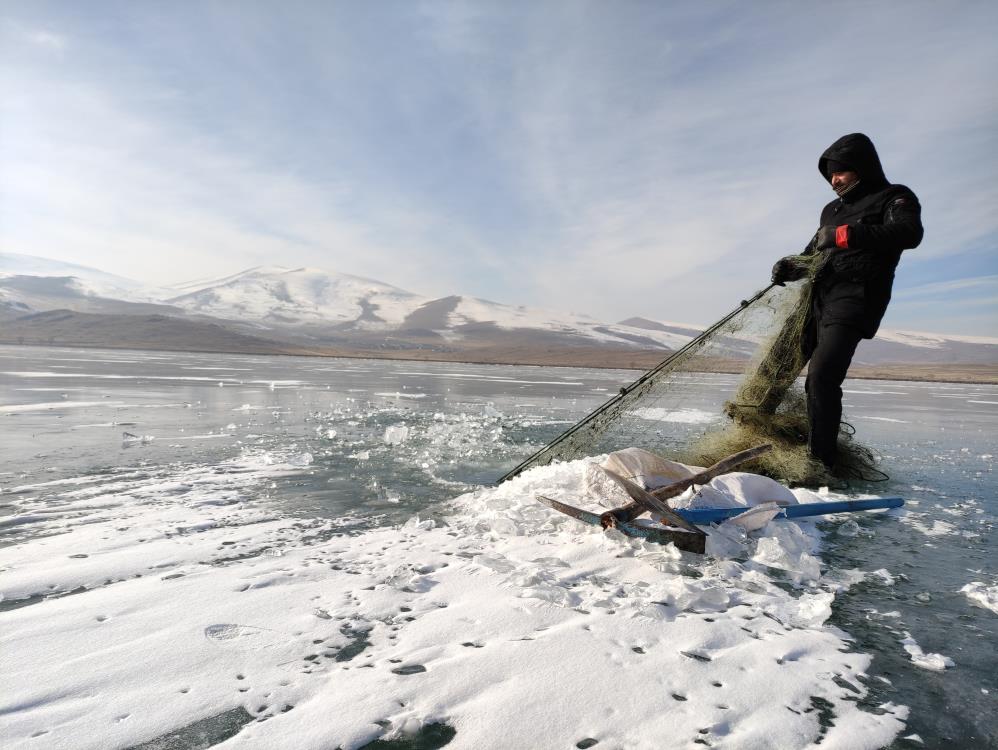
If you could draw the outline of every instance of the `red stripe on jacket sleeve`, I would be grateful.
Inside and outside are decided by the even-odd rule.
[[[846,224],[837,226],[836,230],[835,241],[837,247],[842,248],[848,248],[849,226]]]

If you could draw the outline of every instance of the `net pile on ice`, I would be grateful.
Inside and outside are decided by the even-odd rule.
[[[734,453],[768,441],[775,449],[741,468],[790,483],[807,484],[826,482],[831,478],[822,464],[808,456],[806,404],[800,374],[805,364],[801,346],[811,302],[812,279],[823,256],[797,256],[797,261],[808,276],[800,283],[767,287],[740,305],[507,474],[502,482],[532,467],[614,451],[632,445],[694,465],[706,466]],[[839,438],[838,478],[881,479],[872,453],[852,439],[852,427],[843,421]],[[726,398],[720,414],[716,405],[719,393]]]

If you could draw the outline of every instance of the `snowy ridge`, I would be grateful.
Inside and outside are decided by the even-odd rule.
[[[38,597],[38,603],[3,612],[3,735],[10,748],[75,748],[130,747],[242,707],[246,726],[216,748],[356,749],[378,737],[407,736],[430,724],[445,724],[457,732],[450,747],[569,747],[591,738],[608,747],[654,748],[701,739],[715,747],[744,748],[879,748],[902,730],[908,709],[887,703],[871,714],[855,700],[869,694],[862,678],[872,658],[846,649],[845,634],[825,624],[842,581],[822,578],[815,527],[791,522],[772,523],[755,533],[725,531],[706,560],[589,527],[534,502],[536,492],[578,501],[584,491],[585,461],[538,468],[509,483],[457,497],[446,526],[414,518],[401,527],[348,532],[341,523],[280,517],[266,508],[265,485],[276,473],[307,472],[311,457],[289,448],[281,454],[250,451],[217,466],[165,467],[148,473],[60,480],[35,500],[14,494],[17,511],[4,522],[42,536],[0,550],[5,600]],[[64,653],[73,653],[73,670],[65,669]]]
[[[923,349],[941,349],[954,342],[990,346],[998,346],[998,337],[957,335],[910,331],[886,328],[882,328],[877,331],[876,340],[883,342],[890,342]],[[653,329],[660,326],[662,330],[676,330],[686,329],[698,333],[707,327],[703,325],[678,323],[660,320],[633,318],[623,322],[630,322],[639,327]],[[750,342],[758,342],[766,336],[742,335],[734,337]],[[693,336],[686,337],[686,341],[690,340]]]
[[[877,338],[885,341],[889,341],[915,347],[937,349],[942,348],[952,342],[983,345],[998,346],[998,337],[952,335],[948,334],[944,335],[924,332],[906,331],[890,329],[883,329],[877,332]]]
[[[209,282],[166,301],[189,311],[225,318],[246,319],[272,323],[326,322],[335,324],[352,323],[368,328],[385,328],[398,326],[412,309],[427,300],[397,287],[360,277],[308,268],[257,267],[229,277]]]
[[[0,279],[21,276],[51,277],[67,280],[67,285],[72,291],[85,296],[102,297],[132,302],[148,302],[157,301],[167,294],[166,290],[153,288],[136,281],[86,266],[32,256],[9,253],[0,253]]]
[[[87,312],[128,312],[120,309],[95,309],[93,300],[161,303],[187,313],[270,330],[277,336],[352,336],[370,341],[368,334],[391,334],[400,341],[438,337],[453,343],[510,344],[540,347],[561,346],[606,346],[675,351],[692,341],[704,326],[636,317],[608,325],[587,315],[505,304],[459,295],[434,299],[375,280],[322,269],[262,266],[220,278],[194,281],[159,290],[94,269],[28,256],[0,254],[0,306],[15,314],[62,308]],[[860,364],[883,362],[990,363],[998,361],[998,337],[946,335],[882,329],[873,341],[862,342],[855,361]],[[770,331],[756,330],[748,319],[744,330],[717,340],[719,356],[749,357]],[[5,286],[4,279],[16,275],[36,276],[49,284],[36,290],[17,289],[13,280]]]
[[[671,348],[686,342],[688,337],[619,325],[606,325],[588,316],[521,306],[512,306],[472,297],[457,296],[435,300],[381,282],[341,273],[311,268],[258,267],[229,277],[180,285],[176,289],[186,292],[165,301],[191,312],[242,321],[254,321],[269,325],[328,324],[361,331],[386,331],[411,327],[428,329],[451,338],[462,338],[461,327],[488,325],[504,331],[532,331],[579,337],[601,343],[627,343],[630,337],[640,336],[648,347]]]
[[[625,343],[628,336],[637,336],[646,340],[648,345],[669,348],[687,343],[688,338],[655,331],[647,331],[620,324],[604,324],[587,315],[563,312],[524,306],[512,306],[477,298],[461,297],[449,319],[449,327],[481,323],[490,323],[505,331],[535,331],[583,337],[602,343]]]

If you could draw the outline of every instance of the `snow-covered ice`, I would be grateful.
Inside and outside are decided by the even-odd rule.
[[[948,668],[954,667],[955,663],[950,657],[937,653],[925,653],[909,632],[905,631],[904,636],[900,641],[905,650],[909,655],[913,663],[917,666],[926,669],[936,671],[943,671]]]
[[[3,612],[0,657],[6,687],[0,701],[0,732],[7,748],[123,748],[155,739],[192,723],[243,709],[248,724],[218,748],[358,748],[378,737],[395,737],[431,724],[445,724],[457,732],[449,747],[563,748],[593,738],[603,747],[656,748],[705,742],[724,748],[872,748],[886,745],[903,729],[908,709],[887,702],[871,713],[859,705],[872,657],[848,649],[846,634],[827,623],[840,582],[823,580],[819,534],[810,523],[772,522],[756,533],[730,529],[735,555],[701,558],[587,526],[536,503],[537,492],[580,503],[585,491],[583,460],[536,469],[498,487],[477,490],[452,500],[445,522],[414,518],[400,527],[359,530],[348,520],[301,519],[277,514],[260,497],[274,476],[302,471],[312,456],[248,451],[223,464],[124,472],[55,486],[39,500],[13,498],[25,535],[0,551],[4,604],[27,604]]]
[[[990,610],[998,614],[998,585],[987,586],[984,582],[976,581],[968,584],[960,589],[973,604]]]

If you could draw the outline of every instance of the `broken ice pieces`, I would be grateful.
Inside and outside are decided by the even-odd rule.
[[[129,447],[135,445],[142,445],[147,444],[155,440],[155,437],[151,435],[139,435],[124,431],[122,434],[122,447]]]
[[[383,438],[384,443],[391,446],[401,445],[409,438],[410,428],[404,425],[394,425],[387,428],[384,433]]]

